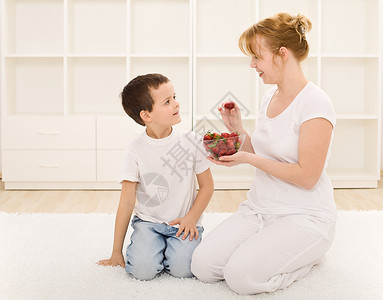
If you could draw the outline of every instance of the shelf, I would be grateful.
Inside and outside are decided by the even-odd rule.
[[[68,58],[125,58],[128,56],[124,53],[108,53],[102,54],[92,53],[74,54],[73,55],[72,53],[67,55]]]
[[[210,114],[208,113],[204,115],[195,115],[195,119],[197,120],[201,120],[205,119],[206,120],[213,121],[217,120],[217,117],[219,113],[217,110],[217,115]],[[247,120],[254,121],[256,117],[255,115],[251,114],[250,115],[242,116],[241,117],[242,120],[247,121]],[[248,112],[241,112],[246,114]]]
[[[380,168],[379,161],[380,154],[377,136],[379,131],[379,124],[378,120],[339,120],[335,128],[331,154],[328,167],[329,169],[342,170],[349,170],[350,175],[355,171],[352,170],[364,170],[370,173],[375,174],[379,172]],[[354,175],[358,176],[359,172]]]
[[[243,31],[254,23],[255,18],[254,13],[255,11],[254,2],[250,0],[237,1],[233,6],[233,1],[229,0],[197,0],[195,9],[197,22],[196,23],[196,52],[199,53],[218,55],[223,52],[226,55],[242,55],[238,47],[238,40]]]
[[[35,54],[31,53],[25,53],[21,54],[8,54],[3,57],[8,58],[62,58],[65,56],[62,54],[44,53]]]
[[[119,114],[122,110],[120,94],[126,82],[126,62],[124,58],[70,58],[68,61],[68,101],[67,114],[103,114],[114,113]]]
[[[203,115],[213,111],[215,112],[218,105],[230,99],[237,103],[246,112],[243,116],[249,115],[255,111],[255,81],[254,77],[255,73],[249,66],[249,62],[247,57],[226,59],[217,57],[219,58],[200,58],[196,60],[196,85],[197,89],[195,98],[196,100],[196,115]]]
[[[127,117],[121,105],[120,93],[129,80],[139,75],[150,73],[162,73],[172,81],[180,107],[182,122],[176,127],[186,130],[192,129],[203,135],[208,129],[219,132],[227,131],[216,108],[223,102],[233,100],[241,108],[244,128],[251,135],[256,126],[260,102],[271,85],[265,85],[255,69],[249,67],[251,59],[239,51],[238,40],[243,32],[257,21],[281,11],[308,16],[314,26],[307,35],[310,51],[307,59],[303,61],[302,68],[307,78],[322,89],[330,96],[337,114],[337,120],[328,171],[335,187],[375,187],[381,165],[381,140],[382,56],[383,0],[302,0],[280,1],[254,0],[30,0],[2,0],[1,5],[1,33],[2,53],[1,92],[2,130],[8,133],[3,147],[15,165],[29,155],[53,156],[53,149],[69,161],[65,151],[78,146],[76,135],[95,136],[94,147],[87,146],[88,166],[75,165],[72,172],[88,174],[79,182],[52,182],[49,171],[37,182],[32,182],[36,168],[30,165],[29,169],[4,184],[8,188],[100,188],[121,187],[113,182],[118,176],[121,155],[125,144],[120,131],[136,135],[142,128],[136,123],[126,126]],[[214,166],[215,188],[250,188],[255,169],[242,166],[234,169]],[[36,135],[30,131],[40,123],[33,118],[50,124],[60,123],[66,136],[72,138],[72,144],[57,135]],[[82,127],[75,135],[70,134],[76,126]],[[56,179],[69,180],[58,173]],[[22,151],[13,152],[16,144]],[[3,158],[3,166],[7,165],[7,157]],[[23,124],[32,124],[23,131]],[[8,172],[3,170],[5,178]]]
[[[196,58],[243,58],[244,56],[244,55],[241,51],[240,53],[234,54],[227,53],[225,54],[210,54],[198,53],[196,54]],[[249,64],[250,62],[250,58],[248,58],[249,60]]]
[[[63,60],[59,58],[7,58],[5,61],[5,71],[4,86],[7,87],[4,93],[3,101],[5,101],[4,114],[56,114],[63,113],[63,86],[64,82],[63,73]]]
[[[181,114],[191,114],[191,75],[189,69],[189,58],[141,58],[131,58],[130,63],[130,79],[131,79],[139,75],[150,73],[160,73],[166,76],[173,84],[177,100],[180,104]]]
[[[172,54],[168,54],[164,53],[165,54],[156,53],[158,54],[153,53],[149,54],[135,54],[133,53],[129,56],[132,58],[189,58],[190,55],[186,53],[177,54],[177,53]]]
[[[332,180],[353,180],[355,181],[360,180],[364,181],[371,180],[379,180],[379,173],[370,171],[365,169],[338,169],[328,168],[327,171],[328,175],[330,176]]]
[[[130,27],[131,29],[130,52],[143,54],[148,53],[180,53],[182,54],[190,52],[189,25],[189,0],[180,0],[176,1],[170,0],[157,1],[149,0],[131,0],[130,9]]]
[[[345,114],[360,114],[361,112],[367,114],[375,114],[378,110],[378,105],[379,69],[378,59],[372,58],[324,58],[322,61],[322,87],[329,95],[333,102],[336,111]],[[340,77],[343,80],[333,80]]]
[[[368,114],[364,113],[354,114],[349,114],[337,113],[337,120],[378,120],[379,118],[380,117],[376,114]]]
[[[322,53],[321,56],[323,58],[377,58],[375,59],[379,58],[379,54],[375,53],[370,54],[364,53],[354,53],[356,54],[348,53],[342,53],[338,54],[334,53]]]
[[[75,54],[92,53],[96,50],[99,54],[108,53],[126,53],[126,38],[127,34],[126,30],[127,26],[126,17],[126,0],[100,0],[96,1],[82,0],[68,0],[68,51]]]
[[[353,52],[358,55],[361,53],[370,54],[375,54],[379,52],[379,1],[375,1],[355,0],[351,1],[343,0],[322,0],[322,44],[322,53],[335,53],[340,54]]]
[[[3,15],[5,19],[3,24],[7,30],[5,32],[6,46],[4,50],[4,55],[12,54],[34,53],[38,54],[42,52],[45,53],[62,53],[64,50],[64,25],[63,0],[53,0],[49,1],[35,0],[26,1],[24,0],[4,0],[4,11]]]
[[[193,129],[196,132],[202,136],[209,130],[213,132],[221,133],[223,132],[227,132],[228,130],[225,126],[223,121],[220,119],[216,118],[215,120],[203,118],[199,119],[194,120]],[[243,128],[251,135],[253,132],[255,128],[255,120],[253,119],[251,120],[243,120]]]

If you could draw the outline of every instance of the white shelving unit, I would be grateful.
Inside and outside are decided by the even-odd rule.
[[[3,179],[6,189],[109,189],[120,188],[116,182],[119,176],[123,152],[130,140],[142,132],[143,128],[129,119],[122,110],[119,95],[124,85],[132,78],[140,74],[155,72],[163,73],[173,81],[181,108],[183,122],[177,126],[202,133],[208,129],[223,131],[224,127],[217,115],[216,106],[228,97],[238,102],[243,111],[244,124],[249,133],[255,129],[261,96],[268,89],[249,66],[250,60],[238,50],[238,38],[245,29],[258,20],[281,11],[304,14],[313,21],[313,29],[308,35],[310,54],[303,67],[309,79],[326,91],[331,97],[337,112],[338,121],[328,170],[335,187],[375,187],[380,174],[380,153],[382,84],[382,0],[303,0],[281,1],[255,0],[49,0],[0,0],[2,29],[1,86]],[[246,165],[229,168],[213,166],[216,188],[249,188],[255,171]]]

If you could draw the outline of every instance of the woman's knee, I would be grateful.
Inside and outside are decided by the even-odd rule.
[[[242,295],[251,294],[255,294],[264,292],[268,292],[269,286],[267,271],[261,267],[257,267],[256,264],[251,264],[244,258],[232,258],[228,262],[223,271],[225,280],[228,286],[235,292]]]
[[[210,253],[204,248],[203,244],[200,244],[195,250],[192,257],[191,264],[191,272],[200,280],[204,282],[213,282],[218,281],[214,279],[213,272],[209,267],[211,264],[211,260]]]

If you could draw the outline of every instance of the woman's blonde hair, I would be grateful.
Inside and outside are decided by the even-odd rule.
[[[259,56],[260,54],[253,50],[256,45],[255,35],[258,35],[264,38],[268,47],[275,55],[279,55],[279,51],[282,46],[292,51],[295,57],[300,61],[304,60],[308,56],[309,50],[309,46],[305,36],[306,32],[310,31],[312,27],[312,23],[309,19],[302,15],[293,16],[287,13],[281,12],[269,18],[264,19],[255,24],[243,32],[239,40],[239,48],[244,54],[254,56]]]

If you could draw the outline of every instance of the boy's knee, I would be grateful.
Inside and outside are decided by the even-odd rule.
[[[140,261],[135,261],[134,265],[133,265],[128,261],[125,266],[125,268],[126,272],[132,275],[137,279],[142,280],[150,280],[155,278],[157,274],[161,273],[163,269],[162,265],[155,262],[154,261],[150,262],[147,260],[142,260]]]
[[[191,255],[193,254],[186,254],[185,256],[185,253],[181,251],[176,251],[178,252],[172,252],[170,256],[169,253],[166,253],[166,257],[164,261],[164,267],[165,271],[175,277],[182,278],[189,278],[194,276],[191,272]]]
[[[167,267],[166,268],[166,272],[170,274],[175,277],[180,278],[189,278],[193,277],[190,266],[190,260],[189,263],[182,264],[170,265]]]

